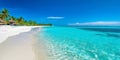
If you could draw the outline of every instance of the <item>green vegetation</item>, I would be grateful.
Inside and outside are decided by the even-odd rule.
[[[52,26],[52,24],[39,24],[35,21],[31,20],[26,20],[22,17],[17,18],[13,16],[11,16],[9,15],[9,11],[6,9],[2,9],[4,10],[0,11],[0,25],[11,25],[24,26]]]

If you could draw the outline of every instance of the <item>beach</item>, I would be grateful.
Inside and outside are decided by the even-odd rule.
[[[40,31],[40,27],[39,29],[34,29],[35,28],[37,27],[30,27],[24,26],[20,27],[8,26],[3,26],[0,28],[0,55],[0,60],[37,60],[35,53],[35,51],[38,52],[34,49],[36,49],[35,46],[35,34]],[[44,60],[44,58],[42,59],[41,57],[40,59]],[[33,29],[35,30],[33,32],[32,28]],[[5,28],[3,29],[1,29],[1,28]]]
[[[33,28],[39,27],[37,26],[28,26],[30,27],[26,26],[11,26],[3,25],[5,26],[0,26],[0,35],[1,39],[0,37],[0,43],[5,42],[3,41],[7,40],[8,37],[14,36],[24,32],[28,32]]]
[[[95,27],[90,27],[90,28],[85,27],[85,28],[82,27],[82,28],[81,27],[77,27],[77,28],[76,27],[45,27],[45,28],[44,27],[41,28],[41,27],[30,26],[28,27],[28,26],[18,26],[18,27],[15,27],[15,26],[5,26],[5,27],[3,26],[2,28],[4,27],[5,28],[5,27],[9,27],[9,28],[6,28],[6,30],[4,30],[2,29],[0,30],[2,32],[3,31],[4,33],[0,33],[1,36],[4,36],[0,38],[0,40],[2,40],[2,42],[0,43],[0,60],[120,60],[120,29],[118,29],[118,27],[110,27],[109,29],[108,27],[97,27],[96,29]],[[5,32],[7,32],[6,34],[8,34],[8,35],[5,35]],[[5,40],[2,40],[2,38],[5,38]],[[7,31],[12,31],[9,33]],[[10,34],[12,32],[14,35]],[[16,30],[16,29],[19,29],[19,30]],[[116,30],[119,30],[119,31],[116,31]],[[7,36],[7,38],[4,37]],[[17,31],[15,32],[15,30]]]

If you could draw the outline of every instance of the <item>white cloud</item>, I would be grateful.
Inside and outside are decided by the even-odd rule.
[[[60,17],[54,16],[49,16],[51,17],[47,17],[47,19],[64,19],[64,17]]]
[[[108,26],[112,25],[117,26],[119,25],[120,27],[120,21],[116,22],[118,21],[98,21],[96,22],[91,22],[79,23],[79,22],[68,24],[71,25],[79,26],[84,25],[88,25],[92,26],[97,25],[104,26],[102,25]]]

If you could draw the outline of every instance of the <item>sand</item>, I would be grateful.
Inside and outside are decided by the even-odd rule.
[[[3,41],[0,37],[0,40],[2,40],[2,42],[0,44],[0,60],[47,60],[46,57],[46,53],[44,49],[44,47],[42,44],[41,47],[38,48],[41,50],[42,50],[39,55],[39,57],[37,53],[39,53],[37,49],[38,47],[34,47],[36,46],[35,42],[36,44],[35,34],[39,31],[41,30],[39,29],[40,30],[37,29],[33,31],[29,31],[31,30],[31,27],[26,27],[22,28],[24,27],[20,27],[15,28],[17,27],[11,27],[9,25],[9,30],[11,28],[11,30],[10,31],[13,33],[12,31],[14,31],[13,28],[16,29],[16,30],[17,32],[18,33],[13,32],[16,34],[12,35],[9,34],[10,33],[11,32],[7,33],[8,32],[7,29],[8,29],[7,27],[5,31],[4,29],[5,32],[0,32],[0,36],[2,36],[1,34],[1,33],[5,34],[5,33],[9,35],[6,35],[2,37],[4,38],[5,38],[5,36],[6,36],[6,37],[6,41],[5,39]],[[18,28],[21,29],[19,30],[18,31],[17,29],[17,28]],[[8,38],[8,36],[13,36],[11,37]],[[21,30],[24,30],[22,32],[20,31]],[[27,33],[22,33],[23,32],[25,32]]]
[[[0,26],[0,43],[5,42],[3,41],[7,40],[8,37],[14,36],[24,32],[28,32],[33,28],[39,27],[37,26],[13,26],[3,25],[5,26]]]

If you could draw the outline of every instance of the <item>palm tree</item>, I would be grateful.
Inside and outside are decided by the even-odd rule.
[[[24,19],[25,18],[22,17],[18,18],[18,22],[22,22]]]
[[[2,19],[4,20],[8,18],[9,16],[9,11],[7,9],[3,9],[1,13],[2,13],[1,16]]]
[[[39,25],[35,22],[37,21],[30,20],[28,23],[33,26]]]
[[[0,11],[0,19],[2,15]]]
[[[0,11],[0,23],[1,25],[5,24],[3,25],[7,24],[18,25],[22,25],[33,26],[42,25],[46,25],[51,26],[51,24],[39,24],[37,23],[33,20],[28,20],[30,21],[24,20],[24,18],[23,17],[17,18],[9,15],[9,11],[6,9],[2,9],[4,10]]]
[[[21,17],[17,19],[18,21],[16,22],[20,24],[18,25],[23,25],[24,18],[22,17]]]
[[[10,19],[15,20],[17,19],[13,16],[11,16]]]

